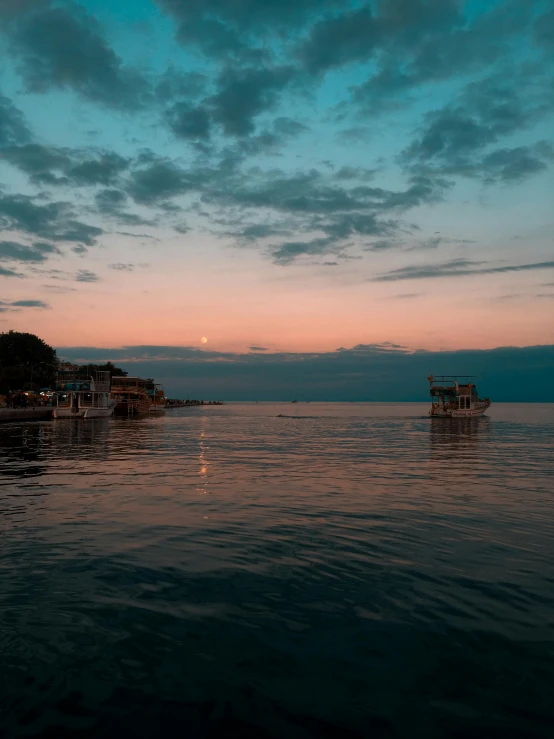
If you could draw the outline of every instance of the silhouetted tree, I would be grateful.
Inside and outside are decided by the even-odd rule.
[[[51,386],[55,379],[57,364],[56,351],[37,336],[30,333],[11,331],[4,333],[0,333],[0,393],[6,393],[10,390],[23,389],[38,389],[45,386]]]
[[[104,364],[96,364],[90,363],[85,365],[81,365],[81,369],[82,373],[87,374],[93,377],[96,371],[109,371],[111,377],[117,376],[122,377],[127,376],[128,372],[119,367],[115,366],[112,362],[109,361]]]

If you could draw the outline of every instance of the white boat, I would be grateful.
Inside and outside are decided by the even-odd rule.
[[[103,418],[111,416],[114,412],[116,401],[112,396],[110,390],[111,385],[110,372],[97,371],[94,378],[80,376],[74,372],[65,372],[59,374],[53,399],[53,418]]]
[[[479,398],[476,385],[472,382],[473,376],[466,376],[462,378],[455,376],[440,376],[435,378],[431,374],[428,378],[430,385],[430,393],[432,400],[432,404],[429,414],[432,416],[457,418],[462,417],[473,417],[482,416],[490,406],[491,402],[488,398],[484,399]]]

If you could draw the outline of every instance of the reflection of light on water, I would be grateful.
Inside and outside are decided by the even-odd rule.
[[[205,438],[206,434],[205,429],[207,420],[204,416],[202,419],[202,426],[199,439],[200,454],[199,455],[200,470],[199,474],[200,478],[200,486],[196,488],[199,493],[206,495],[208,494],[207,486],[208,484],[207,474],[208,462],[205,455],[205,452],[208,447],[205,442]]]

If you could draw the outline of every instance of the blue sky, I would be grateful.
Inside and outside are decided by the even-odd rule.
[[[339,347],[397,344],[411,350],[447,351],[554,343],[553,165],[554,161],[554,10],[549,0],[233,0],[88,0],[81,3],[50,0],[0,0],[0,329],[32,330],[57,347],[198,346],[201,335],[210,338],[204,352],[242,354],[258,344],[273,354],[334,351]]]

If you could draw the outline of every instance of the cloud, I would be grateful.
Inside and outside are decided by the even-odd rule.
[[[174,197],[197,189],[203,184],[199,173],[191,173],[181,168],[171,160],[155,157],[149,158],[145,161],[146,166],[134,169],[126,189],[136,202],[150,205],[161,202],[168,198]]]
[[[483,179],[488,182],[502,181],[508,183],[519,182],[534,174],[547,169],[547,163],[554,158],[554,150],[547,142],[541,142],[533,147],[525,146],[510,148],[498,149],[483,158]]]
[[[335,253],[337,250],[334,239],[330,238],[321,238],[306,242],[285,242],[270,250],[271,257],[276,264],[285,265],[289,265],[299,257],[307,255],[310,256],[319,256],[331,253]]]
[[[15,307],[34,307],[41,308],[45,309],[51,307],[43,301],[39,300],[17,300],[19,301],[14,301],[9,304]]]
[[[82,269],[77,271],[75,278],[76,282],[85,282],[89,283],[92,282],[96,282],[100,280],[99,276],[93,272],[86,269]]]
[[[349,10],[341,15],[319,21],[312,26],[309,36],[302,44],[298,50],[298,57],[306,69],[312,74],[324,72],[334,67],[339,67],[347,63],[369,60],[375,52],[382,40],[382,25],[373,14],[372,9],[367,5],[353,10]]]
[[[435,83],[486,68],[493,68],[496,62],[510,58],[510,52],[515,51],[523,33],[529,29],[533,16],[533,1],[522,3],[518,0],[509,0],[483,8],[483,12],[464,14],[463,4],[457,0],[386,0],[380,4],[378,23],[379,32],[377,61],[364,82],[352,89],[352,102],[364,109],[370,108],[374,113],[382,109],[383,101],[396,99],[405,104],[408,93],[425,84]],[[348,49],[344,51],[348,61]]]
[[[546,48],[551,50],[554,49],[554,10],[552,10],[543,14],[536,19],[534,26],[534,35],[537,43]]]
[[[114,348],[88,347],[57,347],[59,356],[78,363],[112,361],[143,377],[155,377],[162,381],[167,393],[177,397],[187,397],[188,388],[193,386],[199,397],[232,400],[289,400],[294,397],[301,400],[372,401],[428,401],[428,383],[426,379],[429,374],[458,374],[462,367],[476,375],[480,392],[491,397],[493,404],[504,401],[539,402],[554,402],[554,388],[550,379],[554,374],[554,346],[508,347],[486,350],[469,350],[444,352],[410,351],[398,345],[384,343],[316,353],[274,353],[250,351],[246,353],[215,352],[186,347],[156,346],[138,346]]]
[[[117,271],[132,271],[135,269],[135,265],[131,263],[115,263],[111,264],[107,264],[109,268]]]
[[[209,112],[205,107],[194,107],[187,103],[181,102],[177,102],[167,113],[167,118],[170,128],[177,137],[187,139],[209,139],[211,134],[211,128],[212,124]]]
[[[91,149],[77,150],[48,147],[35,143],[29,143],[22,145],[3,148],[2,155],[7,162],[29,175],[32,182],[39,184],[68,186],[66,185],[82,186],[109,185],[117,181],[118,177],[129,165],[129,160],[111,151]]]
[[[441,263],[436,263],[408,266],[390,271],[372,278],[372,281],[384,282],[413,279],[421,279],[443,277],[454,277],[474,275],[495,274],[533,270],[554,269],[554,261],[548,261],[515,265],[487,266],[486,262],[460,258]]]
[[[51,202],[45,205],[34,203],[35,198],[25,195],[4,195],[0,194],[0,228],[8,230],[18,230],[35,235],[43,239],[49,239],[55,241],[71,241],[80,242],[90,246],[96,242],[97,237],[104,233],[101,228],[83,223],[74,219],[73,207],[69,203],[63,202]]]
[[[26,125],[23,115],[13,104],[8,98],[0,95],[0,147],[23,143],[29,140],[30,136],[30,132]]]
[[[550,101],[542,88],[516,75],[507,79],[498,75],[494,75],[468,85],[460,93],[457,104],[450,104],[426,114],[418,137],[399,155],[400,162],[414,171],[425,174],[459,175],[479,178],[490,184],[497,181],[512,182],[521,180],[545,168],[548,160],[552,158],[552,148],[546,141],[518,147],[490,149],[500,140],[534,124],[554,107],[554,101]]]
[[[372,251],[376,252],[389,250],[390,249],[394,249],[402,247],[402,244],[397,241],[393,239],[379,239],[372,242],[364,247],[364,251]]]
[[[254,119],[261,113],[269,110],[275,106],[279,99],[279,94],[289,83],[293,77],[293,68],[284,66],[272,68],[259,67],[243,68],[228,68],[223,70],[218,79],[218,88],[217,93],[205,101],[211,106],[213,120],[220,124],[224,132],[229,135],[240,136],[248,135],[254,131]]]
[[[249,351],[256,352],[265,352],[269,350],[265,347],[257,346],[250,346],[249,349]]]
[[[16,277],[20,278],[24,277],[24,275],[20,273],[14,271],[14,270],[0,266],[0,277]]]
[[[66,294],[72,292],[77,292],[76,288],[73,288],[62,286],[47,284],[42,284],[42,287],[59,294]]]
[[[332,172],[324,174],[315,169],[291,174],[275,169],[265,172],[258,168],[245,172],[234,170],[221,176],[206,177],[202,197],[204,203],[219,208],[218,223],[225,224],[225,214],[228,209],[229,215],[224,235],[235,235],[240,246],[273,235],[294,233],[300,237],[276,245],[267,252],[278,264],[291,264],[296,255],[338,254],[343,258],[348,239],[358,240],[364,236],[392,237],[398,233],[411,231],[398,217],[411,208],[440,201],[451,184],[442,178],[417,175],[409,178],[406,189],[395,191],[346,180],[338,181]],[[361,173],[347,171],[348,176]]]
[[[53,245],[41,242],[37,242],[31,246],[24,245],[17,242],[0,241],[0,261],[38,262],[43,262],[47,260],[50,255],[60,253],[59,249]]]
[[[111,218],[120,224],[128,226],[155,225],[155,220],[144,218],[135,213],[129,212],[126,207],[128,200],[127,194],[122,189],[108,188],[96,192],[95,200],[97,211],[104,217]],[[155,238],[144,235],[129,234],[128,232],[120,232],[128,235],[146,238]]]
[[[327,0],[323,3],[319,0],[266,0],[262,3],[257,0],[244,0],[232,4],[225,0],[192,0],[185,2],[181,0],[156,0],[161,9],[173,16],[177,24],[178,38],[185,42],[189,41],[189,35],[186,31],[186,26],[193,25],[200,19],[215,19],[224,26],[234,30],[243,37],[251,34],[256,37],[263,36],[285,29],[289,32],[302,26],[311,18],[323,9],[330,10],[344,6],[344,0]],[[209,25],[207,30],[214,30]],[[179,37],[183,31],[185,36]]]
[[[48,309],[51,307],[43,301],[39,300],[26,300],[8,301],[4,301],[0,300],[0,312],[7,312],[23,308],[33,308]]]
[[[19,60],[19,70],[28,89],[33,92],[43,93],[53,88],[70,89],[85,98],[115,108],[135,108],[142,104],[149,89],[142,75],[135,70],[125,66],[103,37],[99,22],[81,6],[73,6],[71,10],[61,7],[50,7],[45,3],[36,3],[36,7],[13,18],[3,29],[9,36],[12,50]]]

